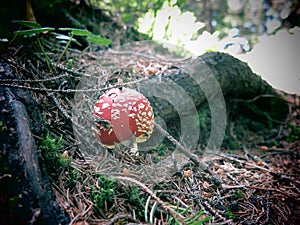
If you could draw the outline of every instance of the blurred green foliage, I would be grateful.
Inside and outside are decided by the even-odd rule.
[[[294,0],[260,0],[256,1],[250,0],[207,0],[203,1],[187,0],[156,0],[152,1],[140,0],[120,0],[116,1],[108,0],[104,1],[96,0],[91,0],[92,4],[93,4],[100,8],[108,11],[115,17],[119,17],[127,26],[137,26],[139,18],[144,17],[147,12],[153,12],[155,16],[165,3],[169,5],[176,6],[183,12],[192,12],[196,18],[197,21],[205,23],[205,27],[203,29],[211,33],[219,30],[221,37],[227,35],[231,28],[237,28],[242,36],[248,36],[266,33],[271,34],[283,27],[295,27],[300,20],[293,17],[299,7],[298,1]]]

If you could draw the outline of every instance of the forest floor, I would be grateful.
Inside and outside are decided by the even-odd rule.
[[[300,112],[299,96],[282,93],[285,97],[290,109],[286,122],[278,128],[276,138],[269,140],[262,138],[261,143],[248,143],[239,149],[225,149],[205,161],[207,167],[191,164],[186,165],[175,174],[160,181],[147,180],[136,176],[133,165],[152,163],[171,153],[171,149],[161,149],[133,157],[121,148],[110,151],[100,147],[102,153],[96,157],[85,157],[79,149],[73,130],[71,106],[74,106],[74,93],[66,91],[70,85],[73,89],[77,78],[87,74],[103,72],[100,68],[94,68],[94,71],[88,71],[89,65],[98,61],[99,57],[87,52],[74,62],[72,58],[64,62],[64,66],[54,68],[60,72],[54,75],[38,62],[33,62],[27,59],[18,61],[10,60],[12,68],[15,68],[18,79],[23,80],[19,86],[26,86],[34,98],[42,112],[44,126],[48,134],[33,134],[42,152],[41,164],[46,168],[57,203],[66,213],[70,219],[70,224],[206,224],[296,224],[300,219],[300,142],[299,138]],[[113,173],[113,178],[107,175],[108,167],[111,158],[124,162],[128,167],[121,167]],[[117,71],[125,68],[115,68],[115,76],[109,81],[118,79]],[[162,67],[152,67],[147,73],[158,71]],[[61,91],[47,93],[51,89]]]
[[[300,140],[290,140],[295,133],[292,129],[285,126],[281,131],[281,139],[276,141],[276,146],[254,145],[250,148],[224,150],[217,156],[212,157],[207,162],[210,168],[206,170],[196,165],[186,166],[183,170],[161,182],[154,184],[148,181],[141,182],[139,178],[131,175],[129,169],[120,168],[118,175],[124,178],[112,179],[101,176],[101,167],[98,161],[72,159],[71,167],[76,173],[76,184],[71,188],[66,188],[66,182],[71,180],[72,176],[66,171],[59,176],[59,182],[54,183],[54,191],[60,204],[69,214],[72,222],[83,221],[87,224],[125,224],[129,221],[134,224],[143,224],[147,222],[151,224],[296,224],[300,218]],[[288,123],[299,125],[299,98],[292,95],[286,95],[291,107]],[[134,159],[129,155],[121,151],[118,158],[127,161],[128,165],[144,162],[146,155]]]

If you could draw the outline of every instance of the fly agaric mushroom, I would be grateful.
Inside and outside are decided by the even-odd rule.
[[[129,140],[133,141],[134,148],[130,149],[132,153],[137,154],[137,142],[144,142],[149,138],[153,131],[154,123],[154,114],[151,106],[148,100],[140,93],[132,89],[126,88],[113,88],[104,93],[97,101],[94,108],[94,114],[96,118],[95,136],[102,144],[108,148],[114,148],[115,144],[125,142]]]

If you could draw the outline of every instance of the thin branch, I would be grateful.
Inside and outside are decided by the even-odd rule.
[[[0,83],[8,83],[19,82],[36,83],[46,82],[56,80],[70,76],[69,74],[62,74],[60,75],[48,78],[40,79],[34,79],[36,80],[28,79],[2,79],[1,78]]]
[[[182,225],[186,225],[186,224],[182,219],[182,218],[177,215],[175,211],[174,211],[165,204],[160,198],[155,195],[155,193],[144,184],[140,182],[139,181],[129,177],[114,176],[113,178],[120,180],[121,180],[136,184],[137,185],[140,187],[152,197],[157,203],[161,205],[162,209],[166,212],[168,212],[170,213],[172,217],[176,218]]]
[[[176,146],[180,151],[191,159],[195,164],[200,166],[204,166],[205,170],[207,167],[207,166],[203,164],[204,163],[200,161],[197,155],[193,154],[187,149],[178,141],[171,135],[158,124],[155,122],[154,124],[156,129],[164,136]]]
[[[136,223],[137,223],[139,222],[135,219],[129,214],[125,214],[121,213],[122,214],[118,214],[116,215],[107,222],[102,224],[105,225],[112,225],[119,221],[119,220],[124,219],[128,219],[135,222]]]
[[[133,56],[131,55],[139,56],[152,60],[165,62],[166,63],[172,63],[176,62],[177,63],[184,62],[191,59],[191,57],[187,58],[179,59],[172,59],[166,60],[161,57],[156,56],[152,56],[138,52],[134,51],[117,51],[109,48],[108,53],[119,55],[128,55]]]
[[[4,87],[8,87],[12,88],[29,90],[33,91],[42,92],[47,92],[66,93],[80,93],[99,92],[103,92],[107,90],[112,88],[116,88],[124,86],[136,84],[143,81],[149,79],[146,77],[143,78],[122,84],[118,84],[108,87],[95,88],[85,89],[54,89],[37,87],[33,87],[21,85],[11,84],[5,84],[7,83],[0,84],[0,86]]]

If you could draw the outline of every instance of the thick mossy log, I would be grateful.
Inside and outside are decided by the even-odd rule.
[[[186,99],[178,93],[178,89],[172,89],[172,87],[176,88],[181,87],[191,98],[196,107],[201,106],[208,98],[214,96],[215,92],[207,93],[209,89],[216,91],[221,91],[227,103],[252,101],[257,103],[263,109],[275,120],[284,120],[288,110],[287,105],[283,97],[258,75],[253,73],[247,64],[225,53],[212,52],[205,54],[194,60],[189,61],[182,67],[185,69],[178,73],[172,73],[168,75],[160,76],[153,76],[139,87],[144,94],[151,96],[155,89],[157,95],[166,96],[175,96],[172,100],[176,101],[175,105],[180,102],[186,102]],[[158,101],[153,101],[154,106],[158,110],[160,115],[167,121],[172,120],[175,116],[171,105]],[[214,86],[219,84],[219,87]],[[215,78],[215,80],[210,79]],[[211,96],[206,94],[211,94]]]
[[[207,141],[207,134],[214,130],[219,131],[224,130],[226,126],[238,123],[243,123],[243,129],[249,129],[254,132],[269,130],[279,124],[283,123],[288,112],[288,107],[282,95],[275,90],[265,81],[259,76],[253,73],[247,64],[227,54],[223,53],[211,52],[192,60],[186,61],[177,72],[167,73],[161,76],[153,76],[141,83],[136,87],[149,98],[155,110],[155,114],[162,118],[170,126],[174,125],[178,128],[181,119],[181,126],[188,126],[186,130],[200,127],[203,131],[200,135],[200,140]],[[187,117],[195,114],[196,109],[200,120],[202,119],[206,120],[204,127],[198,124],[196,120]],[[197,130],[189,132],[193,134]],[[219,135],[225,135],[221,131]]]

